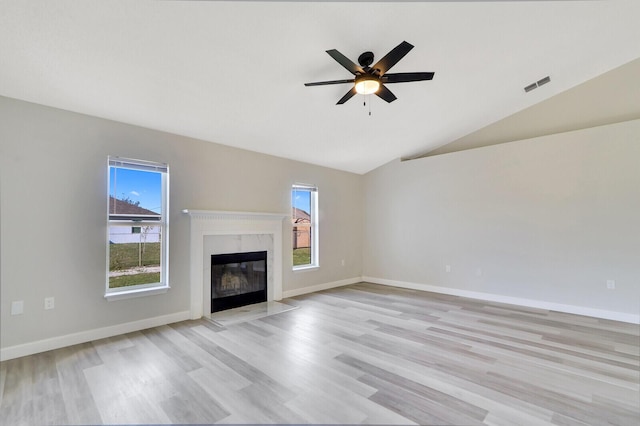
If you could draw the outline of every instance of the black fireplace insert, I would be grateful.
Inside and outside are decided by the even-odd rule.
[[[259,251],[251,252],[211,255],[211,313],[228,309],[267,301],[267,251]]]

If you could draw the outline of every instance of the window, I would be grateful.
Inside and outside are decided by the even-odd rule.
[[[293,269],[301,269],[319,266],[318,257],[318,222],[317,218],[318,192],[317,187],[310,185],[296,184],[292,186],[292,225]]]
[[[116,299],[120,297],[166,291],[168,285],[168,166],[164,164],[116,157],[108,157],[108,232],[106,297]]]

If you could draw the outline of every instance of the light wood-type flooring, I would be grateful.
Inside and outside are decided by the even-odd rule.
[[[0,425],[80,424],[241,423],[478,425],[640,425],[639,366],[639,325],[630,324],[363,283],[283,300],[300,308],[268,317],[222,327],[205,320],[183,322],[83,344],[0,363]]]

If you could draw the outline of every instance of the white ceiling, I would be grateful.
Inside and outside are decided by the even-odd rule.
[[[584,1],[507,1],[341,2],[61,0],[0,0],[0,95],[361,174],[397,158],[408,157],[432,150],[634,59],[640,57],[640,0]],[[359,54],[369,49],[379,58],[405,39],[416,47],[390,72],[435,71],[434,81],[388,85],[399,99],[389,105],[375,96],[365,108],[361,95],[338,107],[334,103],[351,88],[347,85],[304,87],[305,82],[350,78],[350,74],[324,52],[335,48],[356,62]],[[552,82],[526,94],[523,87],[549,74]]]

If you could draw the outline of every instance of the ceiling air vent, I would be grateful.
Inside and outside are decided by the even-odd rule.
[[[550,82],[550,78],[551,77],[547,76],[542,79],[537,81],[537,83],[538,87],[549,82]]]
[[[529,92],[551,81],[550,76],[547,76],[539,80],[528,85],[524,88],[525,92]]]

